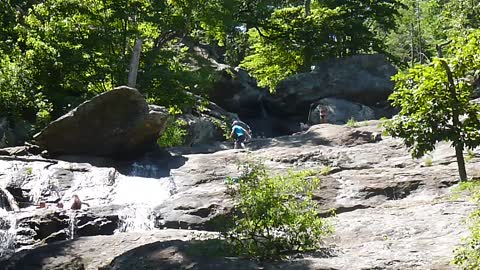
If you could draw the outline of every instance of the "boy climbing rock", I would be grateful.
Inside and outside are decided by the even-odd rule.
[[[238,149],[239,148],[239,144],[243,149],[245,149],[245,145],[244,143],[246,139],[250,139],[251,137],[250,133],[244,128],[243,127],[239,125],[239,121],[235,120],[232,124],[232,130],[230,134],[230,138],[234,137],[235,135],[235,140],[234,149]]]

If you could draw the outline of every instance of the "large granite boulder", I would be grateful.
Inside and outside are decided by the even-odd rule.
[[[270,111],[280,112],[286,115],[299,114],[307,112],[310,104],[315,102],[320,99],[328,97],[336,97],[358,102],[368,105],[372,105],[386,100],[393,90],[394,84],[391,80],[391,76],[397,73],[396,68],[389,63],[383,55],[376,54],[374,55],[358,55],[347,58],[337,59],[332,59],[318,64],[312,72],[294,75],[279,83],[274,96],[269,96],[267,104]]]
[[[187,131],[187,132],[184,138],[184,145],[189,146],[201,144],[208,144],[217,141],[222,141],[226,139],[223,136],[223,132],[221,128],[221,120],[206,115],[200,114],[202,115],[185,114],[179,118],[184,121]]]
[[[188,111],[180,116],[179,119],[183,120],[187,133],[184,139],[184,145],[189,146],[203,144],[208,144],[220,141],[225,141],[225,134],[229,128],[234,119],[238,119],[238,115],[228,112],[213,102],[209,101],[202,97],[195,95],[196,102],[194,106]]]
[[[152,147],[165,127],[168,114],[165,108],[157,106],[149,106],[143,96],[135,89],[122,86],[101,94],[83,103],[62,117],[52,122],[43,130],[34,136],[36,143],[53,154],[80,154],[96,156],[124,157],[134,154],[142,153]]]
[[[324,98],[319,101],[312,106],[314,109],[310,112],[309,117],[309,124],[316,124],[323,123],[321,117],[321,113],[325,114],[324,118],[326,123],[339,124],[345,124],[351,119],[358,121],[372,120],[375,119],[375,114],[374,110],[367,106],[358,103],[336,98]]]
[[[241,118],[250,117],[259,117],[263,105],[263,99],[268,93],[266,89],[262,89],[258,87],[255,79],[250,76],[247,72],[239,68],[234,68],[227,66],[217,71],[219,79],[210,93],[211,100],[228,111],[237,113]]]

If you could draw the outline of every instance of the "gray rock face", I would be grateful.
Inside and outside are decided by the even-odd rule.
[[[218,141],[222,140],[222,133],[219,127],[217,127],[213,121],[207,116],[195,116],[191,114],[186,114],[181,116],[181,119],[186,122],[187,128],[187,133],[185,139],[185,145],[192,146],[191,145],[212,143],[214,141]]]
[[[196,105],[192,108],[190,112],[182,115],[179,118],[186,122],[187,132],[185,139],[185,145],[189,146],[203,144],[211,144],[211,143],[225,140],[225,130],[233,120],[238,118],[237,114],[230,113],[220,107],[216,104],[205,99],[199,96],[196,96],[197,100]]]
[[[325,119],[326,123],[339,124],[345,124],[348,120],[353,119],[359,121],[371,120],[375,119],[375,113],[372,109],[367,106],[357,103],[351,102],[346,100],[334,98],[325,98],[317,101],[315,108],[311,111],[309,119],[309,123],[313,124],[317,124],[322,123],[321,116],[322,113],[326,113]]]
[[[85,235],[96,234],[104,230],[111,232],[114,226],[126,221],[122,212],[137,202],[141,207],[131,216],[153,218],[153,226],[140,233],[119,233],[109,236],[81,237],[72,241],[64,241],[17,253],[4,267],[8,269],[132,269],[132,265],[140,269],[259,269],[328,269],[349,270],[372,269],[451,269],[452,252],[467,233],[466,225],[463,221],[476,206],[461,195],[452,201],[452,188],[458,181],[454,151],[447,143],[441,143],[431,155],[432,164],[412,159],[400,140],[379,136],[378,121],[367,121],[356,128],[326,124],[313,126],[305,132],[273,139],[257,139],[247,144],[251,151],[227,150],[209,154],[194,153],[195,148],[189,149],[187,154],[176,148],[176,156],[162,158],[151,156],[149,163],[136,162],[132,167],[151,170],[150,178],[106,164],[101,167],[75,162],[59,161],[57,165],[38,161],[0,161],[0,186],[6,186],[11,180],[30,197],[41,196],[43,200],[49,201],[47,183],[58,186],[63,200],[75,193],[90,204],[90,208],[78,212],[84,224],[97,225],[96,229],[89,230],[90,225],[85,225]],[[229,176],[236,177],[240,174],[237,165],[251,159],[260,160],[274,173],[282,173],[290,169],[311,169],[328,173],[321,178],[321,187],[313,194],[320,205],[318,211],[334,225],[335,233],[325,240],[325,252],[310,254],[276,263],[258,263],[237,258],[223,257],[215,253],[211,257],[207,252],[212,246],[200,248],[196,239],[204,239],[194,230],[185,231],[178,228],[217,231],[223,218],[228,217],[234,203],[226,193],[225,179]],[[29,233],[42,239],[34,239],[33,244],[43,240],[55,242],[65,236],[47,226],[47,221],[57,225],[56,217],[64,227],[69,211],[52,215],[50,209],[38,210],[23,208],[20,213],[36,212],[31,223],[42,230],[24,231],[26,246]],[[480,149],[476,149],[472,158],[466,163],[468,175],[479,177]],[[158,203],[142,204],[149,195],[153,199],[164,196]],[[209,237],[216,237],[214,232],[202,232]],[[328,214],[332,208],[337,214],[333,217]],[[28,224],[28,219],[21,219],[23,224]]]
[[[8,125],[8,121],[6,117],[1,117],[0,120],[0,148],[10,146],[7,141],[8,129],[9,129]]]
[[[312,72],[298,74],[288,78],[280,83],[276,90],[276,94],[268,99],[269,110],[282,112],[289,114],[308,111],[308,106],[312,103],[327,97],[336,97],[358,102],[369,105],[373,105],[377,102],[381,101],[385,101],[388,95],[392,93],[394,85],[390,78],[398,71],[389,63],[383,55],[359,55],[341,59],[334,59],[318,64]]]
[[[392,109],[387,102],[388,95],[392,93],[394,85],[390,78],[397,70],[386,59],[383,55],[358,55],[347,58],[339,59],[332,59],[319,63],[312,72],[297,74],[286,79],[279,84],[275,93],[271,94],[265,89],[258,88],[256,81],[241,69],[224,66],[218,69],[222,78],[217,84],[210,96],[213,101],[229,111],[238,114],[240,118],[249,124],[254,132],[254,136],[263,137],[274,137],[290,134],[301,131],[300,124],[308,121],[309,111],[314,109],[310,104],[317,103],[322,99],[329,98],[341,99],[371,106],[375,106],[372,117],[372,111],[364,111],[362,117],[358,114],[359,120],[378,119],[384,116],[389,118],[392,114]],[[346,115],[344,118],[352,114],[352,107],[344,104],[336,104],[336,111],[338,115]],[[341,117],[330,123],[345,123]]]
[[[148,106],[146,101],[138,91],[132,88],[123,86],[99,95],[90,100],[83,103],[69,113],[54,121],[34,137],[37,144],[51,153],[56,154],[83,154],[95,156],[102,156],[121,157],[142,152],[152,147],[158,137],[165,127],[166,120],[168,113],[163,107],[155,106]]]
[[[39,252],[33,253],[26,251],[18,253],[18,257],[12,259],[7,262],[0,262],[0,269],[10,270],[19,269],[25,269],[32,270],[36,269],[49,270],[73,270],[118,269],[116,264],[125,266],[121,269],[145,269],[150,266],[154,269],[162,269],[160,264],[152,265],[137,261],[135,266],[131,260],[122,260],[122,256],[128,258],[129,252],[137,249],[141,250],[149,246],[156,247],[158,243],[166,249],[166,253],[161,252],[168,257],[168,254],[174,255],[176,252],[172,251],[168,244],[183,242],[187,243],[193,239],[208,239],[216,236],[216,234],[189,230],[163,230],[145,233],[124,233],[113,236],[82,237],[74,240],[69,240],[51,244],[37,248]],[[187,263],[180,260],[180,268],[169,268],[172,269],[186,269],[181,267],[192,263]],[[152,249],[153,253],[165,249]],[[116,258],[116,262],[109,265]],[[143,256],[137,258],[142,260]],[[163,241],[167,243],[162,245]],[[231,269],[227,267],[225,269]]]
[[[221,78],[216,84],[210,95],[212,101],[224,108],[228,111],[237,113],[242,117],[258,117],[260,108],[261,108],[264,96],[267,95],[267,90],[258,88],[255,79],[249,76],[247,72],[239,68],[225,67],[219,71]]]

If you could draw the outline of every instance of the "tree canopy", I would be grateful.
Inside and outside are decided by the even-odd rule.
[[[390,98],[394,105],[402,109],[386,126],[388,132],[394,136],[403,138],[406,145],[411,148],[412,156],[418,158],[433,150],[438,141],[450,141],[455,148],[459,167],[460,179],[466,180],[466,174],[463,157],[464,147],[472,149],[480,145],[480,105],[470,102],[473,90],[479,80],[480,62],[480,31],[476,30],[463,37],[456,38],[449,46],[447,57],[435,57],[429,64],[417,65],[405,72],[401,72],[393,77],[396,82],[395,91]]]
[[[245,68],[255,77],[260,85],[274,90],[279,81],[298,72],[308,72],[318,62],[328,58],[375,52],[383,53],[400,66],[411,66],[417,63],[428,63],[435,55],[435,45],[444,42],[468,29],[479,28],[479,6],[472,1],[432,0],[386,0],[374,1],[352,0],[283,0],[279,1],[269,0],[127,0],[123,1],[103,0],[13,0],[0,2],[0,53],[0,115],[23,118],[35,123],[40,128],[53,117],[57,117],[94,95],[127,83],[136,41],[142,41],[135,86],[153,103],[183,109],[191,105],[191,92],[206,96],[217,78],[211,63],[194,50],[194,46],[208,46],[218,52],[218,61]]]

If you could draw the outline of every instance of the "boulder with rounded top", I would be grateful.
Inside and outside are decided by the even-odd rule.
[[[39,133],[34,136],[36,143],[42,148],[47,150],[52,154],[74,154],[98,156],[107,156],[117,158],[141,153],[150,149],[155,145],[156,140],[165,128],[168,112],[164,107],[149,105],[139,91],[130,87],[122,86],[101,94],[83,103],[68,113],[51,123]]]

